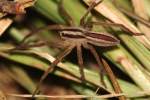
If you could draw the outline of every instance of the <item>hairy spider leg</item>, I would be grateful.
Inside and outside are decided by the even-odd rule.
[[[45,30],[58,31],[76,31],[80,32],[87,31],[82,28],[77,27],[73,26],[68,26],[56,24],[53,25],[49,25],[44,27],[41,27],[36,30],[32,31],[26,35],[20,43],[22,44],[23,43],[30,37],[41,32]]]
[[[42,83],[49,73],[53,71],[56,65],[64,59],[64,57],[66,57],[72,50],[75,46],[70,46],[68,47],[61,53],[56,57],[55,61],[53,61],[49,67],[44,73],[41,77],[40,80],[37,85],[32,95],[33,98],[35,95],[38,91]]]
[[[87,43],[83,45],[84,47],[85,48],[89,50],[90,50],[90,51],[94,57],[96,60],[100,69],[100,73],[99,71],[100,77],[100,81],[102,84],[103,85],[106,87],[106,85],[103,79],[104,79],[104,74],[106,73],[102,63],[99,61],[97,60],[99,60],[98,57],[99,57],[98,54],[95,53],[93,49],[93,47],[90,47]],[[96,56],[94,56],[94,55],[95,55]]]
[[[82,51],[82,47],[81,49],[82,45],[80,44],[78,44],[76,48],[77,48],[77,57],[80,71],[81,77],[82,82],[86,81],[85,80],[84,70],[83,63]]]
[[[46,43],[41,41],[35,44],[28,44],[24,43],[20,45],[19,45],[14,48],[10,50],[11,52],[17,50],[24,50],[34,47],[40,47],[45,45]]]
[[[109,77],[111,81],[113,86],[116,93],[122,93],[121,87],[120,86],[115,76],[107,62],[102,58],[101,59],[101,60],[104,66],[107,71]],[[119,98],[119,100],[126,100],[126,97],[125,96],[121,96],[117,98]],[[110,76],[109,73],[113,74]]]
[[[99,0],[97,3],[96,0],[92,2],[84,15],[81,17],[80,22],[80,26],[84,27],[87,23],[86,20],[86,19],[88,15],[91,11],[93,9],[99,4],[103,2],[103,0]]]
[[[49,25],[45,27],[41,27],[33,31],[32,31],[26,35],[20,43],[21,44],[25,42],[28,38],[36,34],[44,31],[45,30],[59,30],[61,26],[62,27],[64,26],[62,25],[54,24],[56,25]]]
[[[113,72],[110,67],[106,62],[105,60],[101,58],[100,60],[100,58],[94,47],[91,45],[87,44],[86,46],[91,52],[95,58],[99,66],[102,67],[100,66],[104,67],[105,70],[112,83],[113,86],[116,93],[122,93],[122,91],[116,78]],[[126,97],[122,96],[117,98],[121,99],[119,100],[125,100],[125,98]]]
[[[100,21],[96,22],[94,21],[87,24],[98,25],[104,26],[107,27],[113,26],[112,27],[116,26],[114,27],[118,27],[127,32],[131,34],[132,35],[137,35],[135,36],[142,35],[144,34],[140,33],[135,33],[133,32],[128,28],[122,24],[115,23],[109,22],[104,22]]]

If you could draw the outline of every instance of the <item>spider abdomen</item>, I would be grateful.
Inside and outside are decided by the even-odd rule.
[[[87,38],[88,43],[90,43],[97,46],[113,46],[119,43],[119,40],[116,38],[108,34],[104,34],[95,32],[91,32],[89,33],[84,33],[85,35],[86,40]]]

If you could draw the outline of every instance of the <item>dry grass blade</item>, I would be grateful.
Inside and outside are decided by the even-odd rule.
[[[20,3],[21,4],[23,4],[24,8],[26,8],[34,5],[37,0],[14,0]]]
[[[146,10],[145,1],[143,0],[132,0],[132,2],[134,9],[135,13],[140,17],[142,18],[139,18],[135,16],[137,19],[137,20],[141,22],[142,23],[137,22],[138,24],[139,29],[150,39],[150,34],[149,36],[150,31],[150,27],[149,18],[148,14]]]
[[[133,79],[134,80],[135,80],[137,84],[143,88],[143,90],[150,90],[150,83],[149,85],[150,81],[149,78],[147,78],[141,70],[135,65],[130,61],[127,59],[121,59],[120,62],[122,65],[122,67],[123,65],[125,69],[128,73]],[[146,84],[142,85],[141,84],[141,79],[143,83],[144,82]],[[134,75],[136,75],[136,78],[134,78]]]
[[[121,93],[117,94],[115,93],[103,95],[93,96],[95,95],[58,95],[60,96],[56,95],[35,95],[36,98],[44,98],[42,97],[49,98],[57,99],[60,98],[66,99],[73,98],[71,99],[76,98],[94,98],[101,99],[99,98],[103,99],[101,98],[105,99],[104,98],[106,99],[115,97],[126,96],[128,98],[134,98],[139,97],[146,96],[150,95],[150,91],[140,91],[142,92],[132,93],[131,94]],[[32,95],[28,94],[5,94],[8,96],[18,97],[23,98],[32,98]]]
[[[2,18],[4,19],[0,19],[0,36],[3,34],[6,29],[10,26],[13,21],[11,19],[7,18]]]
[[[50,95],[52,96],[48,95],[35,95],[36,98],[44,98],[42,97],[47,98],[51,98],[56,99],[60,98],[63,99],[61,98],[66,99],[72,98],[70,99],[76,98],[80,98],[84,99],[89,98],[100,98],[98,99],[103,98],[103,99],[106,98],[104,99],[116,97],[122,96],[125,94],[109,94],[107,95],[96,96],[90,95],[92,96],[88,95],[65,95],[59,96],[61,95],[57,96],[54,96]],[[32,95],[24,94],[25,95],[13,94],[8,94],[8,96],[12,96],[24,98],[32,98]]]
[[[132,59],[131,57],[130,59],[130,55],[128,53],[127,54],[125,50],[122,50],[122,48],[118,48],[118,49],[113,50],[115,51],[109,51],[111,52],[108,51],[107,53],[110,57],[111,58],[114,60],[115,60],[116,63],[120,64],[127,74],[133,79],[136,84],[144,90],[149,90],[150,88],[150,82],[149,78],[145,75],[145,73],[139,68],[143,66],[139,66],[139,64],[136,64]],[[146,84],[141,84],[141,82],[143,82]]]

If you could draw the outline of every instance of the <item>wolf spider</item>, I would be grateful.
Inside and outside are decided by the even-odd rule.
[[[106,63],[104,60],[105,59],[101,59],[93,46],[104,47],[108,47],[117,45],[119,42],[119,40],[111,35],[102,33],[103,32],[96,32],[92,31],[92,27],[88,27],[94,24],[101,24],[98,22],[91,22],[89,26],[89,24],[86,20],[86,19],[88,15],[94,7],[101,3],[104,0],[98,0],[91,3],[91,4],[84,15],[81,17],[80,22],[80,26],[78,27],[75,26],[74,22],[69,14],[67,13],[62,4],[63,0],[61,0],[60,3],[60,13],[65,16],[69,20],[66,20],[69,25],[70,26],[61,25],[55,24],[57,25],[50,25],[46,27],[41,28],[35,32],[31,32],[33,33],[28,35],[22,40],[22,43],[29,37],[36,33],[38,33],[46,29],[57,31],[60,33],[60,37],[61,37],[63,41],[62,42],[65,46],[65,50],[58,55],[55,60],[55,61],[52,62],[49,68],[45,71],[40,80],[33,94],[33,98],[37,91],[38,91],[40,86],[49,73],[53,71],[54,67],[60,62],[75,48],[77,49],[77,57],[82,81],[85,80],[84,72],[83,67],[82,48],[83,47],[89,50],[93,55],[97,62],[99,66],[104,68],[110,79],[111,80],[114,87],[116,93],[120,93],[121,91],[121,90],[111,69]],[[119,100],[125,100],[123,98]],[[117,24],[113,24],[111,25],[115,25]]]

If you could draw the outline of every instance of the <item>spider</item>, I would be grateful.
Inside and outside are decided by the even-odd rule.
[[[25,40],[32,35],[36,33],[38,33],[45,29],[47,29],[57,31],[60,33],[60,37],[61,37],[62,41],[61,43],[63,44],[65,48],[63,52],[61,52],[51,64],[49,68],[45,71],[40,80],[33,94],[33,98],[37,91],[38,91],[40,86],[49,73],[53,71],[54,67],[60,62],[75,48],[77,49],[77,56],[80,72],[81,76],[81,80],[85,80],[84,72],[83,67],[82,48],[83,47],[89,50],[93,55],[97,62],[99,66],[104,68],[110,79],[113,80],[114,84],[117,84],[115,77],[111,69],[106,63],[103,59],[100,58],[94,47],[94,46],[103,47],[107,47],[114,46],[118,44],[119,44],[119,40],[113,36],[106,33],[107,34],[100,32],[96,32],[92,31],[92,27],[88,27],[91,26],[93,24],[99,24],[99,22],[93,22],[89,24],[86,20],[86,19],[88,15],[94,7],[101,3],[104,0],[96,0],[93,2],[91,4],[84,15],[81,17],[80,21],[80,25],[79,27],[75,26],[74,22],[71,17],[64,8],[63,5],[63,0],[60,0],[60,13],[65,16],[66,16],[68,20],[66,20],[69,26],[61,25],[55,24],[57,25],[50,25],[46,27],[42,28],[39,29],[34,32],[32,32],[32,34],[27,35],[22,41],[23,44]],[[116,86],[116,92],[119,93],[121,92],[119,85],[117,85],[119,86],[114,85],[114,87]],[[123,98],[119,100],[125,100]]]

